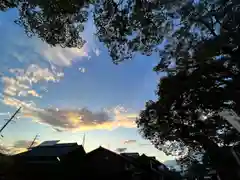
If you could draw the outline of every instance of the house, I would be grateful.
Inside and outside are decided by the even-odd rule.
[[[126,176],[130,176],[126,172],[126,168],[131,165],[130,163],[126,162],[126,160],[117,154],[111,151],[100,146],[100,147],[90,152],[86,155],[86,161],[85,159],[86,165],[86,172],[90,172],[87,176],[88,178],[86,179],[106,179],[104,180],[113,179],[130,179]]]
[[[65,176],[73,176],[79,173],[79,170],[83,169],[85,155],[86,155],[84,148],[76,143],[71,143],[51,144],[44,142],[38,146],[30,149],[31,150],[15,155],[14,158],[17,166],[22,168],[18,168],[18,174],[26,174],[26,170],[30,177],[32,178],[31,174],[37,174],[39,175],[33,179],[40,178],[41,176],[52,175],[56,175],[64,177]],[[28,179],[29,178],[24,175],[24,178]]]
[[[145,174],[147,174],[147,177],[151,177],[151,179],[159,179],[163,180],[170,179],[174,179],[168,168],[163,164],[158,161],[155,157],[151,157],[147,156],[144,154],[138,156],[134,155],[131,153],[121,153],[120,155],[126,158],[136,165],[135,166],[142,169],[146,171]]]
[[[77,144],[78,143],[61,143],[63,144],[45,145],[40,145],[33,148],[28,151],[15,155],[15,159],[21,160],[27,163],[34,164],[53,164],[64,163],[68,161],[75,161],[79,158],[84,158],[82,157],[86,154],[82,146]]]
[[[151,167],[149,161],[153,158],[149,158],[146,162],[145,155],[142,157],[137,153],[130,153],[132,154],[126,153],[118,154],[102,147],[100,147],[90,152],[86,156],[86,172],[90,172],[87,177],[89,179],[115,179],[138,180],[167,180],[172,178],[169,172],[164,170],[158,171]]]

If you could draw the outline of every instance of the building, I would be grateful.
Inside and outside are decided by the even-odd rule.
[[[47,175],[64,177],[65,176],[73,176],[77,175],[79,171],[83,168],[84,160],[86,154],[84,148],[76,143],[66,143],[56,144],[58,143],[51,144],[44,142],[38,146],[30,149],[31,150],[15,155],[14,158],[17,166],[18,172],[15,172],[25,176],[24,177],[25,179],[32,178],[32,174],[38,174],[37,178],[34,175],[34,179],[38,178],[40,179]],[[26,177],[26,170],[28,173],[29,177]]]
[[[148,157],[145,155],[140,156],[138,153],[126,153],[118,154],[102,147],[100,147],[90,152],[86,156],[86,172],[90,172],[87,177],[89,179],[104,179],[106,180],[111,179],[144,180],[168,180],[172,179],[171,174],[167,169],[167,168],[155,159],[151,157]],[[163,170],[158,168],[164,166]]]
[[[43,142],[42,145],[32,148],[28,151],[18,154],[14,157],[18,160],[24,161],[25,163],[32,164],[53,164],[66,163],[69,161],[74,161],[80,158],[83,158],[86,154],[82,146],[77,144],[78,143],[66,143],[60,144],[46,145],[45,146]]]
[[[53,177],[59,179],[84,179],[93,180],[98,179],[113,180],[111,179],[120,180],[174,180],[174,178],[166,166],[161,163],[154,157],[149,157],[144,154],[140,155],[137,153],[124,153],[118,154],[102,147],[100,147],[88,153],[85,152],[82,146],[75,143],[71,143],[59,144],[55,141],[49,141],[43,143],[36,147],[30,149],[29,151],[18,154],[14,156],[17,165],[14,174],[18,174],[18,179],[22,179],[26,180],[34,178],[35,179],[43,179],[47,177]]]

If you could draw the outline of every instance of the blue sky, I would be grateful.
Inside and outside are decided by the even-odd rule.
[[[100,43],[99,43],[94,35],[94,27],[91,21],[86,24],[86,32],[82,34],[88,43],[81,49],[63,49],[59,47],[51,47],[35,37],[29,38],[25,35],[24,30],[13,22],[17,16],[16,11],[12,10],[6,12],[0,12],[0,35],[1,43],[0,47],[1,99],[0,125],[4,124],[4,118],[8,118],[7,112],[13,113],[20,105],[24,108],[15,123],[11,123],[3,132],[4,138],[1,139],[3,145],[16,148],[24,148],[25,145],[16,147],[17,142],[21,140],[27,142],[31,141],[36,134],[39,134],[39,142],[47,140],[59,139],[63,142],[77,142],[81,144],[84,132],[86,134],[85,149],[89,151],[100,146],[104,146],[114,150],[117,148],[127,148],[127,151],[136,151],[150,155],[154,155],[163,162],[172,158],[166,156],[151,145],[143,146],[139,144],[151,144],[140,137],[134,121],[140,109],[143,109],[145,101],[156,98],[154,93],[159,76],[151,70],[159,59],[155,53],[150,57],[138,55],[131,61],[127,61],[118,65],[113,64],[106,48]],[[132,143],[123,143],[128,140]]]

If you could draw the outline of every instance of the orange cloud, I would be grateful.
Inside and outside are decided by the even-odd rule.
[[[51,108],[49,109],[39,109],[29,110],[25,111],[24,116],[35,119],[38,123],[46,124],[58,129],[59,131],[63,130],[72,131],[80,131],[98,129],[103,129],[110,130],[118,127],[135,128],[136,126],[135,121],[136,115],[125,112],[121,112],[118,110],[111,113],[102,111],[100,112],[93,112],[86,108],[79,109],[75,110],[69,109],[55,109]]]
[[[131,113],[126,110],[122,107],[118,106],[112,109],[98,112],[93,112],[87,108],[75,109],[59,109],[49,108],[43,109],[39,108],[32,102],[25,102],[10,96],[2,96],[2,102],[7,105],[17,108],[21,106],[22,108],[22,117],[30,118],[34,121],[41,124],[49,125],[55,130],[59,132],[64,131],[82,131],[87,130],[102,129],[111,130],[119,127],[132,128],[136,128],[135,119],[136,121],[137,114]]]

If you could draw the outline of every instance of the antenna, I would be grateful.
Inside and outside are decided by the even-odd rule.
[[[5,128],[14,118],[17,114],[18,113],[20,112],[21,108],[20,106],[17,110],[10,118],[3,126],[0,130],[0,133],[2,133],[2,132]]]
[[[85,144],[85,134],[84,132],[82,143],[83,148]]]
[[[28,148],[29,149],[31,149],[35,142],[39,136],[38,133],[34,138],[32,142]]]

